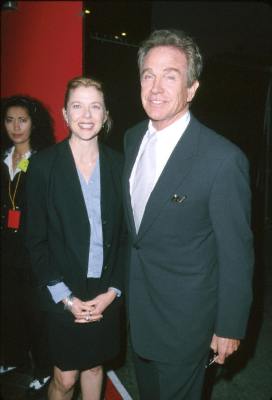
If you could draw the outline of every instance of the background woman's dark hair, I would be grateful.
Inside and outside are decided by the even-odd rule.
[[[25,108],[31,119],[32,125],[30,139],[30,146],[32,150],[38,151],[55,143],[54,130],[54,125],[52,117],[47,109],[40,100],[24,95],[15,95],[1,99],[1,147],[3,152],[13,145],[13,142],[8,137],[5,126],[5,120],[7,112],[10,107],[20,107]]]

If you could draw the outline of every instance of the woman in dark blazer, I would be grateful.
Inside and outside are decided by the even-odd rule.
[[[115,357],[119,353],[120,330],[120,297],[122,290],[125,236],[121,198],[121,185],[122,159],[119,154],[98,141],[98,136],[103,130],[108,131],[110,127],[110,118],[105,106],[104,94],[100,82],[84,77],[77,77],[69,82],[66,90],[63,114],[70,131],[69,138],[34,157],[29,173],[27,184],[27,206],[26,237],[33,269],[38,283],[43,305],[48,312],[49,346],[54,368],[54,377],[49,387],[49,399],[72,399],[75,382],[80,374],[82,399],[100,399],[103,376],[102,363]]]
[[[32,160],[32,155],[54,143],[53,122],[49,113],[40,101],[29,96],[15,95],[1,99],[1,136],[2,142],[1,171],[1,323],[1,335],[0,374],[5,373],[16,368],[25,369],[33,365],[33,379],[30,383],[30,388],[39,389],[48,381],[51,370],[47,354],[47,340],[44,334],[43,318],[37,306],[37,295],[33,285],[30,263],[24,244],[24,237],[23,224],[25,204],[25,184],[28,171],[28,165]]]

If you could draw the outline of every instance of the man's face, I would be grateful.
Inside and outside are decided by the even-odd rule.
[[[196,80],[189,89],[187,83],[187,63],[186,56],[178,49],[172,46],[159,46],[151,49],[144,58],[143,67],[141,73],[141,94],[142,104],[148,116],[152,120],[154,128],[160,131],[170,125],[183,115],[189,109],[189,103],[193,98],[197,89],[199,84]]]

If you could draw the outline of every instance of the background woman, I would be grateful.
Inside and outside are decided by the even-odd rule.
[[[28,165],[34,153],[54,143],[53,124],[49,113],[40,101],[27,96],[12,96],[1,101],[1,131],[2,145],[1,168],[1,317],[2,321],[1,328],[1,351],[0,370],[2,374],[17,367],[26,368],[34,361],[34,380],[29,386],[38,389],[43,386],[49,378],[49,363],[47,355],[47,341],[44,333],[43,320],[37,306],[37,299],[32,280],[30,264],[24,245],[24,236],[22,226],[24,215],[25,191],[25,181],[28,169]]]
[[[120,332],[120,296],[122,288],[125,236],[123,226],[121,183],[122,160],[120,155],[97,140],[100,134],[109,130],[110,121],[101,84],[95,80],[79,76],[69,82],[66,90],[63,114],[70,131],[70,137],[50,149],[37,155],[30,168],[27,185],[28,216],[27,221],[27,242],[31,257],[33,270],[37,279],[43,303],[48,311],[49,345],[54,367],[54,377],[49,386],[49,400],[72,399],[75,382],[80,374],[82,398],[86,400],[100,400],[103,377],[102,363],[117,356],[119,350]]]

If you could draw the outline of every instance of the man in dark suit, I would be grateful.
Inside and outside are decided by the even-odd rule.
[[[215,352],[215,362],[223,364],[226,358],[238,349],[241,340],[245,335],[252,294],[253,247],[250,225],[250,194],[247,158],[235,145],[201,124],[189,111],[189,106],[199,85],[198,81],[202,67],[202,58],[196,43],[182,31],[159,30],[152,33],[139,50],[139,62],[142,104],[149,118],[128,131],[125,137],[125,198],[127,219],[131,238],[130,261],[128,279],[128,315],[137,376],[141,400],[198,400],[201,396],[205,368],[210,348]]]

